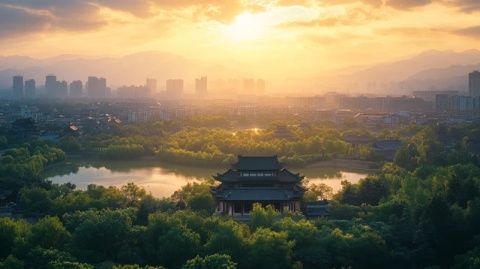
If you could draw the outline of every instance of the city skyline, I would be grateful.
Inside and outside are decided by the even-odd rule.
[[[0,33],[0,49],[4,55],[22,55],[38,58],[54,57],[61,55],[81,55],[85,57],[116,57],[148,51],[159,51],[217,65],[221,65],[266,78],[316,76],[333,69],[397,60],[429,49],[461,51],[477,48],[479,44],[478,15],[480,5],[470,1],[407,1],[403,0],[375,1],[346,0],[342,1],[184,1],[180,2],[146,1],[128,1],[122,4],[102,1],[77,1],[69,2],[55,1],[43,2],[27,1],[0,1],[1,23],[7,26]],[[287,61],[295,65],[285,65]],[[194,45],[189,40],[195,40]]]
[[[37,91],[37,86],[36,80],[31,78],[24,81],[23,75],[16,75],[12,77],[12,84],[9,95],[8,93],[3,97],[24,98],[42,97],[57,98],[71,97],[78,98],[82,97],[99,98],[104,98],[111,97],[131,99],[155,97],[153,98],[159,98],[176,99],[195,94],[199,98],[203,98],[208,96],[209,90],[212,86],[207,83],[208,79],[205,75],[194,79],[194,88],[185,92],[185,82],[183,78],[169,79],[165,80],[164,86],[158,87],[158,83],[157,79],[151,78],[146,78],[145,83],[140,85],[128,84],[131,86],[123,85],[112,89],[107,83],[107,79],[103,77],[88,76],[84,89],[83,80],[62,81],[58,81],[55,74],[50,74],[45,77],[45,84],[38,88],[44,91]],[[467,87],[464,91],[452,90],[432,90],[412,91],[407,95],[415,98],[419,98],[429,102],[439,102],[444,104],[449,97],[451,100],[448,106],[454,106],[463,107],[467,109],[475,109],[477,106],[477,97],[480,97],[480,71],[474,70],[467,74]],[[265,95],[266,81],[260,78],[244,78],[242,79],[232,79],[225,81],[220,81],[223,87],[228,87],[231,92],[229,97],[250,96]],[[214,98],[225,95],[215,91]],[[215,81],[213,88],[219,87],[219,81]],[[363,96],[365,93],[357,93],[356,96]],[[379,94],[375,96],[391,96]],[[441,105],[442,109],[448,105]],[[461,99],[453,101],[457,97]]]

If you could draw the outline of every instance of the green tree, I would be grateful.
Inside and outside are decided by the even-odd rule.
[[[236,264],[231,260],[230,256],[223,254],[215,254],[202,258],[199,256],[187,261],[182,267],[182,269],[236,269]]]
[[[80,151],[82,147],[78,139],[70,135],[66,135],[68,136],[63,136],[63,137],[59,139],[58,145],[63,151],[68,152],[76,152]]]
[[[207,253],[215,253],[226,254],[238,261],[246,259],[247,249],[248,245],[246,239],[249,235],[248,227],[233,220],[219,220],[207,225],[213,227],[210,229],[211,234],[206,243],[205,246]]]
[[[58,217],[44,217],[32,226],[26,238],[28,243],[32,246],[39,246],[46,249],[53,248],[58,249],[62,249],[68,243],[70,238],[70,234],[66,230],[62,223]]]
[[[202,212],[213,213],[215,209],[215,202],[211,192],[209,183],[189,183],[181,188],[181,190],[175,192],[172,196],[174,200],[179,202],[182,201],[186,203],[187,207],[195,211]]]
[[[116,265],[111,269],[165,269],[164,267],[160,266],[150,266],[148,265],[143,267],[139,265]]]
[[[121,187],[121,190],[126,197],[128,205],[129,206],[138,206],[139,202],[144,198],[147,196],[146,190],[136,185],[132,182],[131,182]]]
[[[328,199],[332,197],[333,195],[333,189],[329,186],[325,184],[322,183],[314,184],[313,183],[308,185],[307,190],[304,194],[303,199],[306,202],[318,201],[319,200]]]
[[[94,266],[89,264],[83,263],[74,262],[66,261],[54,261],[56,262],[51,262],[49,265],[49,269],[92,269],[95,267]]]
[[[11,254],[14,247],[17,241],[22,241],[25,237],[29,230],[28,224],[24,221],[20,220],[16,221],[12,219],[8,218],[0,218],[0,260],[5,258]]]
[[[272,205],[267,205],[264,209],[261,204],[257,203],[253,205],[253,208],[250,214],[250,225],[254,230],[260,227],[272,227],[274,220],[278,217],[278,213],[277,213]]]
[[[24,209],[28,212],[35,213],[49,213],[52,207],[53,203],[49,195],[49,193],[46,189],[38,187],[32,187],[30,188],[26,187],[21,189],[19,196],[19,206]]]
[[[462,255],[455,257],[455,262],[453,268],[456,269],[476,269],[480,268],[480,247],[475,247],[475,248]]]
[[[8,141],[6,137],[2,136],[0,136],[0,149],[3,149],[7,147],[8,143]]]
[[[292,268],[292,249],[294,245],[294,242],[288,240],[287,234],[284,232],[275,232],[269,229],[263,228],[258,228],[252,236],[250,240],[249,256],[248,260],[249,268],[267,269],[268,268],[287,269]]]
[[[6,259],[1,262],[0,263],[0,269],[23,269],[24,267],[24,262],[20,260],[13,256],[9,255]]]
[[[103,210],[99,211],[91,210],[83,212],[77,212],[65,215],[66,228],[72,233],[72,244],[77,257],[82,261],[91,262],[99,262],[107,259],[116,260],[119,252],[124,246],[128,245],[132,230],[132,218],[129,212],[124,210]]]
[[[149,222],[146,230],[144,251],[147,252],[148,260],[152,263],[166,266],[168,268],[178,268],[189,259],[193,258],[199,249],[200,245],[200,236],[183,225],[178,218],[162,213],[154,213],[149,218]]]

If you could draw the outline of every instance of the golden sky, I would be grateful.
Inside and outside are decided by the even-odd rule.
[[[329,69],[383,62],[432,49],[460,51],[480,47],[480,0],[315,0],[307,1],[281,0],[275,1],[249,0],[54,0],[0,0],[0,55],[24,55],[42,58],[65,54],[76,54],[88,56],[119,56],[138,52],[154,50],[176,54],[192,59],[233,66],[256,73],[279,76],[301,73],[306,75]]]

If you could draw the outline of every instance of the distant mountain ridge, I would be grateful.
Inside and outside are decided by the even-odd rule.
[[[416,90],[458,90],[462,91],[466,90],[467,80],[468,73],[472,71],[480,68],[480,51],[473,49],[461,52],[431,50],[423,52],[406,59],[373,66],[360,71],[354,72],[343,77],[346,82],[345,86],[354,85],[361,88],[367,92],[373,92],[381,90],[382,87],[390,94],[406,94]]]

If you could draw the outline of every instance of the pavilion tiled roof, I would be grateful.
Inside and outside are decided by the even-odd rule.
[[[278,170],[282,167],[278,160],[277,156],[244,156],[238,155],[238,162],[233,165],[234,170],[254,170],[252,171]]]

